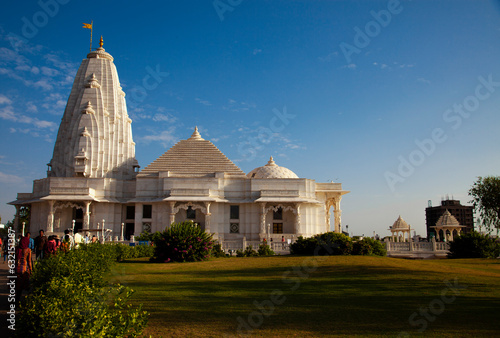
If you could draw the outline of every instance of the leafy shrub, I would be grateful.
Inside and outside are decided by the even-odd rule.
[[[259,253],[253,249],[252,245],[249,245],[243,250],[240,249],[236,251],[236,257],[252,257],[259,256]]]
[[[360,240],[353,243],[353,247],[352,254],[355,255],[372,255],[373,253],[373,249],[371,245],[364,239]]]
[[[23,337],[119,337],[135,337],[139,335],[147,323],[147,313],[142,311],[141,307],[133,308],[131,304],[127,304],[132,293],[130,289],[118,285],[107,288],[94,288],[86,284],[79,284],[67,277],[52,279],[47,285],[44,292],[38,289],[28,296],[22,306],[22,310],[19,316],[20,325],[16,327],[18,336]]]
[[[269,245],[265,244],[260,244],[258,250],[258,255],[261,256],[270,256],[275,255],[275,252],[271,249]]]
[[[328,232],[311,237],[306,238],[299,236],[296,242],[290,245],[290,250],[292,254],[307,255],[347,255],[351,254],[353,245],[351,238],[341,233]]]
[[[116,261],[120,262],[127,259],[133,258],[148,257],[152,257],[154,253],[154,246],[148,245],[139,245],[131,246],[124,244],[105,244],[107,245],[111,245],[115,248]]]
[[[207,233],[196,224],[189,221],[179,223],[172,223],[172,225],[160,234],[159,238],[155,242],[155,248],[153,261],[162,262],[172,262],[201,261],[209,258],[213,247],[213,242],[212,235]]]
[[[145,231],[143,231],[139,236],[135,237],[135,240],[138,241],[146,241],[153,242],[153,243],[161,238],[161,232],[156,232],[152,233]]]
[[[31,280],[32,290],[21,305],[21,309],[16,334],[21,337],[74,337],[103,337],[138,336],[146,325],[148,314],[139,307],[134,309],[128,302],[133,291],[120,285],[107,286],[104,276],[116,262],[118,245],[94,243],[86,245],[81,245],[79,249],[70,250],[66,253],[62,251],[40,261],[35,265]]]
[[[386,250],[384,244],[377,240],[371,238],[367,237],[353,243],[353,248],[352,255],[367,255],[386,256]]]
[[[384,243],[379,240],[374,239],[370,238],[364,238],[364,240],[370,244],[372,248],[372,255],[379,256],[386,256],[387,254],[387,252]]]
[[[500,254],[500,244],[488,235],[484,235],[474,231],[474,232],[467,234],[463,234],[457,237],[450,244],[448,258],[497,258]]]
[[[86,245],[81,244],[79,249],[75,249],[65,253],[60,251],[56,254],[44,259],[37,263],[30,279],[31,286],[35,289],[43,289],[48,286],[51,280],[66,277],[78,284],[85,284],[91,287],[102,287],[107,284],[104,279],[104,274],[109,271],[111,267],[117,259],[115,248],[111,245],[103,245],[99,243],[94,243]]]
[[[226,257],[226,255],[223,249],[222,250],[222,245],[219,243],[218,243],[214,245],[212,249],[211,256],[214,257],[218,258],[222,257]]]
[[[244,252],[244,256],[247,257],[253,257],[258,256],[258,252],[253,249],[252,245],[248,245],[250,246],[247,246]]]

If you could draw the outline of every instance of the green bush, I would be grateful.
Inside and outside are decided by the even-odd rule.
[[[290,250],[292,254],[307,255],[347,255],[351,254],[353,244],[351,238],[341,233],[329,232],[321,234],[312,237],[306,238],[299,236],[296,242],[290,245]]]
[[[451,242],[449,244],[449,249],[448,258],[497,258],[500,254],[500,243],[496,242],[495,239],[489,237],[489,235],[484,235],[474,231],[474,232],[468,234],[464,234],[457,237]]]
[[[60,252],[42,260],[36,264],[32,275],[30,279],[31,286],[35,289],[42,289],[48,286],[51,280],[67,277],[76,283],[86,284],[92,287],[102,287],[107,284],[104,279],[104,274],[109,271],[111,267],[117,259],[115,248],[111,245],[103,245],[99,243],[94,243],[86,245],[81,244],[79,249],[73,249],[66,253]]]
[[[108,286],[104,276],[116,262],[118,249],[125,246],[121,245],[92,243],[88,245],[81,245],[79,249],[74,249],[67,252],[60,252],[36,263],[31,280],[31,292],[22,303],[16,334],[21,337],[76,337],[134,337],[140,335],[147,322],[147,313],[127,303],[133,291],[120,285],[114,285]]]
[[[217,258],[226,257],[226,255],[223,249],[222,250],[222,246],[220,243],[216,243],[213,247],[212,249],[211,256]]]
[[[259,256],[259,253],[253,249],[252,245],[249,245],[243,250],[240,249],[236,251],[236,257],[254,257]]]
[[[118,285],[105,288],[94,288],[86,284],[77,283],[69,277],[63,277],[58,279],[52,279],[46,286],[44,291],[37,289],[28,296],[23,304],[19,317],[19,321],[22,325],[16,326],[16,333],[20,337],[135,337],[139,335],[147,324],[148,314],[141,307],[133,308],[131,304],[127,304],[132,293],[130,289]]]
[[[253,249],[252,245],[248,245],[250,246],[247,246],[244,252],[244,256],[247,257],[253,257],[258,256],[258,252]]]
[[[161,262],[176,262],[199,261],[205,260],[210,257],[214,242],[213,243],[212,235],[207,233],[196,224],[189,221],[181,223],[174,223],[168,228],[160,234],[159,238],[155,241],[155,249],[152,261]]]
[[[270,256],[275,255],[275,252],[271,249],[269,245],[265,244],[260,244],[258,250],[258,255],[261,256]]]
[[[367,255],[386,256],[386,250],[383,243],[377,240],[367,237],[353,243],[353,247],[352,254],[355,255]]]
[[[364,240],[371,244],[372,250],[372,255],[379,256],[386,256],[387,254],[387,252],[384,244],[382,241],[370,238],[365,238]]]
[[[153,242],[153,243],[161,238],[161,232],[156,232],[152,233],[144,231],[139,235],[140,236],[135,237],[135,241],[146,241]]]

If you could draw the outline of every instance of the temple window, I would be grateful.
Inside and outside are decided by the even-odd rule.
[[[152,218],[152,205],[143,205],[143,218],[148,218],[146,219]]]
[[[273,211],[273,219],[276,220],[283,220],[283,212],[282,208],[279,208],[275,211]]]
[[[186,211],[186,218],[189,219],[194,219],[192,220],[196,219],[196,210],[191,207],[190,205]]]
[[[239,205],[231,205],[230,208],[230,219],[239,219]]]

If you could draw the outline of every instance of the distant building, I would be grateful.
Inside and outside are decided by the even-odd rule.
[[[461,226],[464,226],[461,231],[464,233],[469,233],[474,230],[473,206],[469,206],[461,205],[460,200],[447,199],[442,201],[440,206],[431,206],[429,202],[429,207],[426,208],[426,220],[427,238],[436,237],[436,232],[435,227],[440,217],[448,210],[451,215],[455,217],[458,222]]]

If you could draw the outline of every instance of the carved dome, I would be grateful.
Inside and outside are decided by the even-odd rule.
[[[247,175],[248,178],[270,179],[275,178],[299,178],[295,173],[287,168],[276,165],[271,155],[269,162],[265,166],[259,167],[253,170],[249,173]]]
[[[397,220],[393,223],[392,229],[398,229],[405,230],[410,229],[410,227],[407,223],[407,222],[403,220],[401,216],[399,216]]]

